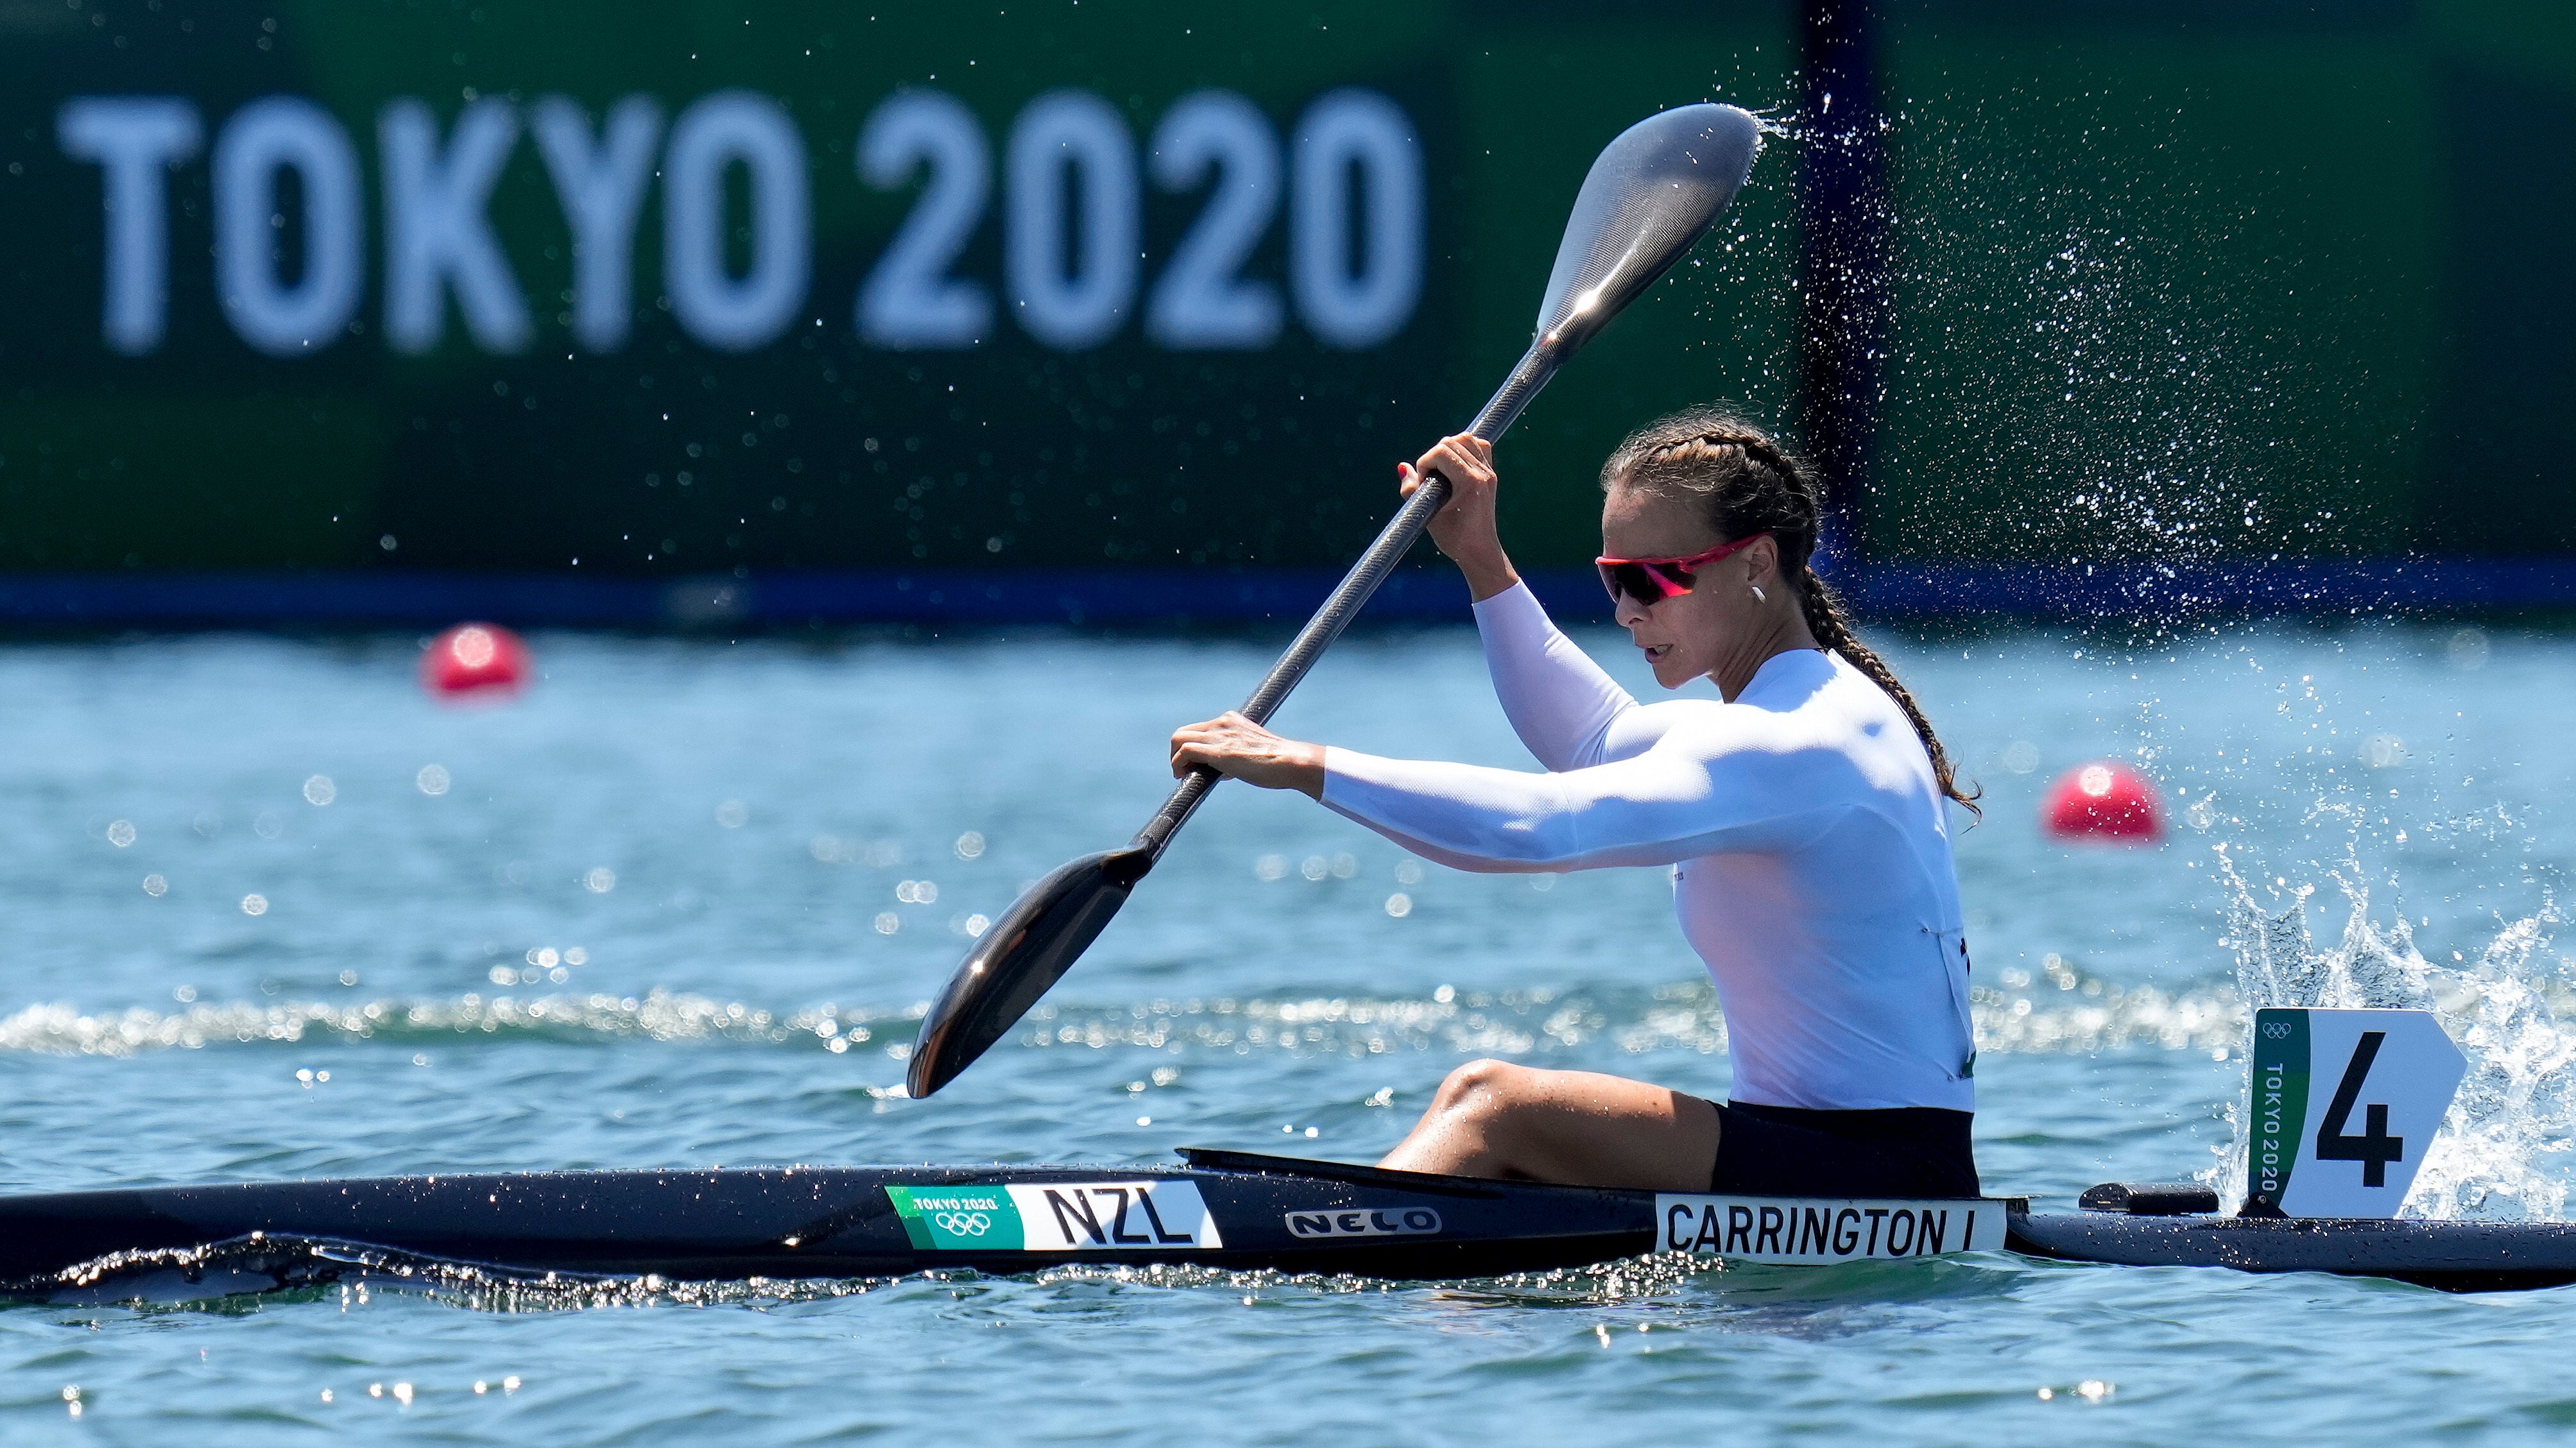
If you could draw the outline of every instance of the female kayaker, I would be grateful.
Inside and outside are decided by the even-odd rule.
[[[1516,732],[1549,773],[1388,759],[1286,739],[1231,713],[1173,735],[1174,773],[1202,764],[1264,788],[1300,790],[1427,859],[1469,871],[1506,872],[1671,865],[1682,932],[1713,974],[1726,1019],[1733,1080],[1726,1104],[1620,1077],[1475,1060],[1451,1072],[1415,1129],[1381,1164],[1394,1169],[1653,1189],[1853,1197],[1975,1194],[1969,970],[1946,813],[1952,799],[1974,811],[1923,713],[1883,661],[1857,639],[1832,593],[1810,568],[1820,511],[1810,470],[1761,431],[1723,411],[1703,408],[1636,433],[1603,466],[1602,575],[1622,624],[1666,690],[1706,676],[1722,697],[1640,705],[1557,630],[1514,570],[1498,538],[1491,446],[1470,435],[1450,437],[1400,473],[1405,491],[1434,469],[1455,489],[1429,530],[1469,583],[1493,681]]]

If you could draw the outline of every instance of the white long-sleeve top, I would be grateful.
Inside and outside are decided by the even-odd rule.
[[[1840,656],[1815,650],[1786,651],[1766,661],[1734,702],[1694,699],[1639,705],[1554,626],[1531,592],[1521,585],[1475,605],[1492,677],[1512,726],[1549,773],[1394,759],[1328,748],[1323,803],[1430,860],[1474,872],[1528,872],[1671,864],[1681,930],[1711,971],[1726,1016],[1735,1101],[1814,1109],[1974,1108],[1968,965],[1944,801],[1925,749],[1895,700]]]

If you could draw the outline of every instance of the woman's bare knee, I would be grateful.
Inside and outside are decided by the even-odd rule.
[[[1443,1081],[1434,1098],[1431,1110],[1444,1116],[1490,1118],[1504,1111],[1523,1093],[1519,1089],[1531,1073],[1525,1068],[1494,1059],[1475,1059],[1452,1070]]]
[[[1703,1181],[1716,1145],[1718,1119],[1706,1104],[1645,1083],[1589,1073],[1547,1070],[1482,1058],[1450,1071],[1412,1132],[1380,1163],[1388,1168],[1504,1179],[1528,1179],[1681,1190]]]
[[[1445,1077],[1415,1128],[1380,1164],[1395,1169],[1501,1177],[1520,1176],[1517,1122],[1532,1095],[1532,1084],[1541,1073],[1502,1061],[1481,1058],[1456,1067]]]

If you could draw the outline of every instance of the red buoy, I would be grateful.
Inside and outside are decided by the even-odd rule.
[[[488,623],[466,623],[448,629],[434,640],[422,659],[421,674],[424,687],[441,698],[504,697],[524,688],[532,672],[531,655],[522,641],[508,629]]]
[[[2161,806],[2153,783],[2123,764],[2108,761],[2084,764],[2057,779],[2045,797],[2041,816],[2047,832],[2062,839],[2098,839],[2131,842],[2152,841],[2162,835]]]

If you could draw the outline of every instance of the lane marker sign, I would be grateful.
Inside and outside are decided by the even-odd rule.
[[[2265,1008],[2257,1010],[2252,1039],[2247,1216],[2387,1218],[2396,1216],[2465,1073],[2467,1060],[2430,1012],[2412,1010]]]

